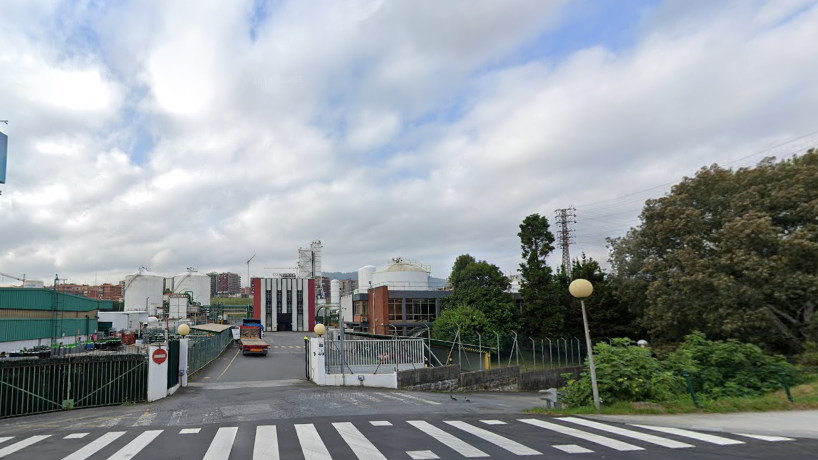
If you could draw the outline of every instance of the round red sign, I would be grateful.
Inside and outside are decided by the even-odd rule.
[[[162,349],[158,349],[153,352],[152,357],[153,361],[157,364],[161,364],[165,362],[167,358],[167,352]]]

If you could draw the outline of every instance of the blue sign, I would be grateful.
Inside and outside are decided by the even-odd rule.
[[[0,132],[0,184],[4,184],[6,180],[7,153],[7,149],[8,137],[4,133]]]

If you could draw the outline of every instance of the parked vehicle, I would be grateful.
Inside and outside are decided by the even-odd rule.
[[[240,336],[239,340],[243,355],[256,354],[267,355],[270,345],[263,340],[263,329],[260,320],[250,319],[245,319],[239,331]]]

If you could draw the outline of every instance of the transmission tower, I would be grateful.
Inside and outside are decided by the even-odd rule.
[[[571,243],[573,243],[573,229],[569,225],[576,223],[576,210],[572,205],[567,208],[558,209],[555,211],[556,217],[556,222],[559,227],[558,234],[558,244],[562,251],[562,268],[570,279],[571,271],[571,261],[569,248]]]

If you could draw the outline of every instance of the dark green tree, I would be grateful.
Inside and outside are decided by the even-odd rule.
[[[459,323],[461,330],[462,341],[474,341],[477,336],[474,332],[487,333],[494,331],[501,333],[517,329],[517,317],[511,297],[508,292],[509,280],[497,266],[484,261],[477,261],[467,254],[457,257],[450,279],[454,287],[452,294],[444,299],[441,315],[435,322],[433,333],[434,337],[443,340],[453,340]]]
[[[611,240],[611,260],[622,300],[633,307],[654,340],[678,341],[696,329],[717,340],[738,338],[784,353],[799,351],[807,341],[818,339],[818,317],[815,313],[818,293],[818,151],[812,150],[801,156],[778,162],[767,158],[753,168],[725,169],[716,165],[701,170],[692,178],[684,178],[667,196],[646,202],[641,215],[641,225],[622,238]]]
[[[523,301],[522,316],[521,320],[524,332],[532,337],[553,337],[560,336],[564,328],[565,312],[565,304],[559,301],[559,295],[555,295],[552,270],[546,263],[546,259],[553,250],[554,235],[550,232],[547,218],[538,214],[533,214],[526,217],[520,225],[518,236],[521,242],[522,256],[523,261],[520,265],[521,285],[520,291]]]

